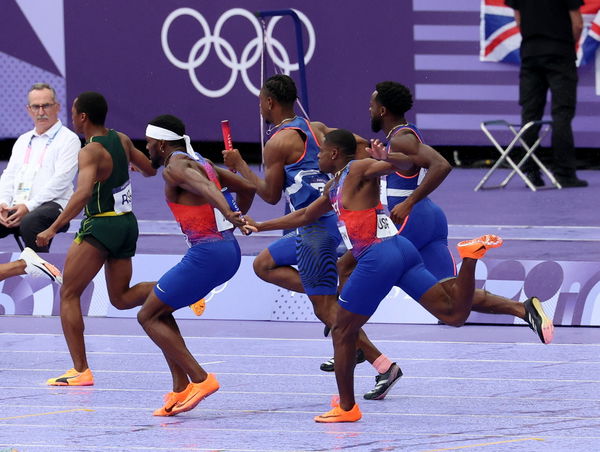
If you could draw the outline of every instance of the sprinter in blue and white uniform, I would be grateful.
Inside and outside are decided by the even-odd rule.
[[[260,177],[251,170],[236,149],[223,152],[225,164],[252,182],[256,187],[256,193],[269,204],[276,204],[285,195],[291,211],[296,211],[309,205],[321,196],[324,186],[330,179],[329,175],[319,169],[318,160],[319,147],[325,134],[332,130],[320,122],[310,122],[294,113],[294,103],[297,97],[297,91],[293,80],[288,75],[275,75],[266,81],[260,92],[260,107],[263,118],[272,125],[268,132],[270,136],[265,146],[263,155],[264,178]],[[277,240],[259,254],[254,262],[254,270],[261,279],[289,290],[300,293],[306,293],[312,302],[315,314],[326,326],[331,326],[336,310],[338,281],[336,265],[337,259],[337,248],[341,241],[334,212],[326,212],[320,217]],[[365,356],[375,358],[381,354],[361,330],[358,347]],[[292,266],[297,265],[298,271]]]

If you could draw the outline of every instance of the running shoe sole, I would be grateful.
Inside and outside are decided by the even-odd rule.
[[[374,397],[368,397],[369,394],[375,391],[375,390],[379,384],[380,379],[378,379],[375,388],[371,391],[367,393],[362,396],[367,400],[383,400],[396,383],[398,382],[403,375],[400,367],[394,362],[392,365],[391,371],[395,371],[392,369],[394,366],[397,370],[396,373],[392,378],[392,374],[387,380],[391,379],[391,381],[384,392]]]
[[[496,235],[488,234],[475,239],[463,241],[458,243],[457,247],[460,257],[464,259],[465,258],[481,259],[486,253],[488,249],[500,247],[503,243],[502,238]]]
[[[537,297],[531,297],[525,304],[528,315],[530,319],[529,324],[530,328],[536,332],[543,343],[548,345],[553,340],[554,326],[550,318],[546,315],[541,302]],[[531,313],[527,306],[531,306],[535,314],[539,316],[541,320],[541,330],[539,331],[531,324],[535,323]]]

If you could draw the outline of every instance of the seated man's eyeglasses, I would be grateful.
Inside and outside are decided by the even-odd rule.
[[[44,110],[47,110],[57,104],[55,103],[48,103],[44,104],[32,104],[28,105],[28,108],[33,111],[38,111],[40,108]]]

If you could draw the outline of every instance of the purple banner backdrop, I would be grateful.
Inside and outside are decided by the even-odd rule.
[[[351,128],[366,135],[369,127],[368,102],[375,83],[385,78],[400,79],[413,86],[412,28],[404,26],[379,27],[383,17],[393,17],[409,25],[412,14],[410,2],[384,2],[377,8],[360,1],[302,2],[293,0],[284,4],[279,0],[207,2],[139,0],[135,2],[65,0],[68,86],[69,99],[84,90],[97,90],[107,94],[110,107],[110,124],[136,137],[142,137],[146,122],[156,115],[169,112],[182,117],[188,126],[190,136],[197,140],[220,140],[219,120],[231,120],[233,140],[259,142],[258,100],[251,87],[260,88],[260,63],[257,37],[263,29],[252,13],[259,10],[294,8],[303,14],[308,25],[303,27],[306,49],[315,48],[307,66],[311,117],[336,126]],[[274,54],[282,61],[298,62],[291,18],[285,17],[272,28]],[[161,41],[163,26],[166,34],[167,53]],[[274,73],[273,62],[267,61],[268,76]],[[290,73],[298,81],[298,70]],[[314,30],[314,38],[308,33],[307,28]],[[198,89],[212,92],[210,97]]]
[[[440,145],[489,145],[479,128],[481,120],[503,118],[519,122],[517,99],[518,67],[505,64],[479,62],[479,0],[428,0],[367,2],[356,0],[317,2],[262,0],[207,2],[137,0],[129,3],[116,0],[45,0],[43,9],[26,0],[4,0],[0,38],[0,83],[17,96],[22,111],[23,86],[14,82],[34,83],[46,74],[67,85],[66,108],[81,91],[96,90],[105,94],[110,104],[109,125],[141,139],[147,120],[166,111],[183,117],[194,140],[220,140],[219,120],[231,120],[234,141],[259,142],[259,122],[256,92],[260,84],[260,59],[257,51],[262,28],[252,13],[258,10],[295,8],[302,16],[311,118],[369,136],[368,100],[376,82],[388,79],[401,81],[415,91],[416,103],[409,119],[418,123],[430,143]],[[596,120],[600,114],[600,97],[594,94],[594,64],[580,68],[579,104],[574,126],[577,146],[599,147],[600,135]],[[298,81],[297,61],[292,22],[288,16],[266,28],[272,44],[271,56],[278,60],[278,71],[288,71]],[[15,123],[14,104],[0,113],[0,136],[15,136],[31,127],[25,115]],[[11,57],[44,71],[24,71]],[[267,75],[274,74],[273,58],[267,58]],[[56,26],[48,27],[45,16]]]
[[[501,260],[487,259],[478,263],[476,275],[477,287],[519,301],[534,295],[543,300],[546,312],[556,325],[600,326],[600,271],[596,262],[565,262],[522,260]],[[299,321],[317,321],[308,298],[304,295],[284,290],[259,280],[252,270],[253,257],[243,255],[240,269],[233,279],[214,290],[207,297],[207,308],[202,318],[244,320]],[[16,277],[0,282],[0,315],[58,315],[60,301],[57,287],[46,280],[24,277]],[[436,319],[399,289],[394,288],[383,301],[370,321],[378,323],[437,323]],[[86,316],[135,317],[137,310],[119,311],[110,304],[102,271],[87,289],[82,300],[82,311]],[[136,255],[133,260],[133,274],[132,283],[157,279],[180,260],[182,256],[170,255]],[[520,320],[513,317],[472,313],[467,321],[477,323],[494,323],[525,324]],[[179,318],[196,318],[190,309],[181,309],[175,315]],[[17,254],[0,253],[0,263],[17,258]],[[50,260],[57,263],[64,261],[64,255],[51,255]]]

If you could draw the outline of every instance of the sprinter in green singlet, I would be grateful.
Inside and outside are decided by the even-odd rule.
[[[84,92],[76,98],[72,107],[72,121],[76,132],[84,135],[87,143],[79,153],[77,188],[63,211],[53,224],[37,236],[38,246],[44,246],[66,224],[85,208],[85,216],[77,235],[67,254],[61,290],[61,322],[74,367],[61,376],[49,379],[46,384],[62,386],[85,386],[95,384],[87,362],[83,332],[84,326],[80,303],[81,294],[104,265],[108,293],[111,303],[118,309],[128,309],[142,305],[155,283],[146,281],[129,288],[132,272],[131,257],[135,254],[138,231],[137,221],[132,211],[132,198],[128,171],[130,163],[145,176],[155,175],[156,171],[147,157],[133,145],[128,136],[104,126],[108,107],[103,95],[93,92]]]

